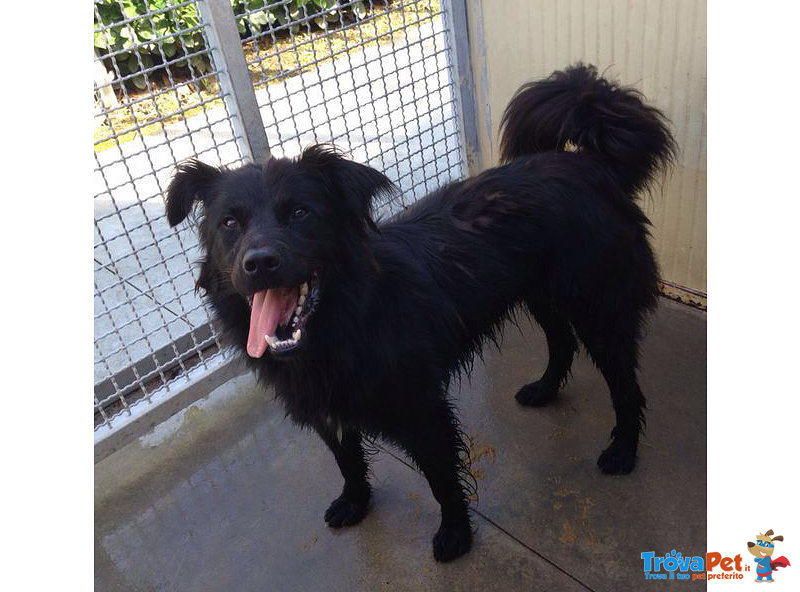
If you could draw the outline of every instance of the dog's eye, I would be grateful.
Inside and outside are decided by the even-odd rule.
[[[222,221],[222,225],[229,229],[234,229],[238,227],[238,221],[232,216],[225,216]]]
[[[308,210],[302,206],[298,206],[293,209],[291,216],[291,220],[298,220],[304,218],[308,214]]]

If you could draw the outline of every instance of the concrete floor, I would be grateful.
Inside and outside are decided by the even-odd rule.
[[[517,388],[543,371],[547,353],[540,330],[522,322],[522,334],[510,326],[501,353],[491,348],[456,395],[466,433],[470,435],[480,499],[472,505],[477,532],[472,553],[445,566],[433,561],[430,540],[438,525],[438,509],[423,478],[407,466],[396,451],[381,452],[374,460],[374,501],[369,516],[358,526],[335,532],[324,525],[322,513],[340,490],[341,480],[332,457],[316,437],[289,424],[278,405],[246,376],[237,378],[145,436],[95,466],[95,581],[97,590],[581,590],[647,590],[639,553],[653,550],[660,556],[675,548],[686,556],[706,553],[706,314],[663,299],[643,347],[641,382],[649,404],[647,435],[640,449],[638,470],[626,477],[603,476],[594,464],[613,424],[613,412],[603,379],[583,354],[576,362],[573,376],[562,397],[551,408],[521,409],[512,398]],[[658,589],[683,589],[705,583],[659,582]]]

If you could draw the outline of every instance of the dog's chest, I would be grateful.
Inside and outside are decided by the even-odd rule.
[[[290,372],[280,376],[272,375],[270,382],[274,386],[277,397],[283,404],[290,418],[296,423],[335,432],[345,426],[355,426],[360,424],[363,414],[363,396],[354,384],[342,385],[332,376],[320,376],[313,373]]]

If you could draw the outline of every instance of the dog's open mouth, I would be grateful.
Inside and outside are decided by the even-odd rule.
[[[250,326],[247,344],[247,352],[250,357],[259,358],[263,356],[267,349],[276,354],[287,353],[297,348],[303,340],[303,331],[308,320],[314,311],[319,297],[318,277],[315,271],[310,280],[296,286],[273,288],[256,293],[252,296]]]

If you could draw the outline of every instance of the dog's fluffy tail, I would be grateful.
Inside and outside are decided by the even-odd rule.
[[[504,112],[501,122],[501,161],[507,162],[525,155],[539,152],[573,150],[592,154],[601,160],[612,172],[623,189],[632,197],[648,186],[659,172],[673,162],[678,148],[667,126],[668,121],[661,111],[644,103],[642,94],[635,89],[623,87],[599,76],[596,67],[579,63],[562,71],[556,71],[546,79],[524,85],[517,92]]]

